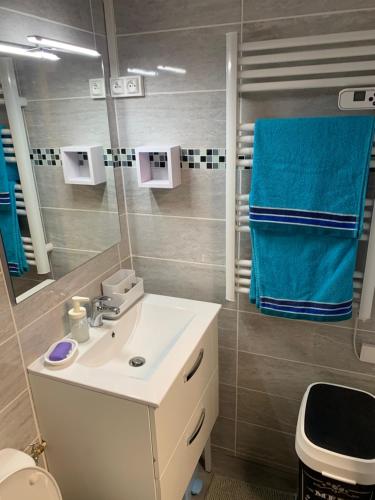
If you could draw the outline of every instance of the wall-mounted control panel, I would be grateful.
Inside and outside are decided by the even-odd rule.
[[[133,75],[135,76],[123,77],[117,77],[111,78],[111,93],[112,97],[116,98],[121,97],[139,97],[144,96],[144,92],[143,77],[140,75]]]
[[[338,103],[339,109],[344,110],[348,110],[375,109],[375,88],[365,88],[356,88],[344,89],[339,92],[339,96]]]

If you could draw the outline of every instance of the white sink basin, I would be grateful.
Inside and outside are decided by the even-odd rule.
[[[33,373],[126,398],[146,403],[152,406],[159,406],[164,396],[210,324],[219,312],[221,305],[157,295],[146,294],[139,302],[125,313],[118,321],[105,321],[103,326],[98,328],[90,328],[90,340],[79,345],[78,355],[67,365],[52,367],[45,364],[43,356],[30,365],[28,370]],[[130,361],[135,357],[145,358],[145,363],[141,366],[131,366]]]
[[[140,301],[126,313],[123,317],[116,321],[105,321],[105,327],[109,327],[109,330],[105,331],[97,342],[79,358],[77,362],[85,366],[108,371],[116,375],[125,376],[142,379],[147,379],[151,375],[194,317],[194,313],[183,308],[160,305]],[[144,358],[145,362],[142,366],[135,367],[130,365],[130,360],[135,357]]]

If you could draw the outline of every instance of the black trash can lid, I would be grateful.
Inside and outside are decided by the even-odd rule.
[[[327,450],[347,456],[368,460],[375,459],[375,398],[370,394],[357,390],[340,386],[322,383],[317,383],[310,388],[306,404],[304,426],[306,436],[313,444]]]

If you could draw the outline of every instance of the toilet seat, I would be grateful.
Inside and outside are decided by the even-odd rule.
[[[0,450],[0,500],[63,500],[58,486],[55,480],[49,472],[35,465],[33,459],[24,453],[17,450],[9,449]]]

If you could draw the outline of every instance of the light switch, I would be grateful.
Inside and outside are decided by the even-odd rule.
[[[95,79],[89,79],[90,97],[93,99],[99,99],[104,98],[106,97],[105,90],[105,85],[104,78],[99,78]]]

